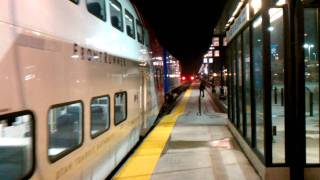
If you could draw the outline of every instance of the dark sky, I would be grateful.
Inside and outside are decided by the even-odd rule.
[[[151,26],[155,31],[157,37],[162,46],[168,49],[171,54],[182,61],[183,73],[194,73],[199,69],[202,59],[202,55],[206,53],[211,43],[214,28],[219,18],[224,6],[225,0],[199,0],[195,1],[191,0],[132,0],[144,18]]]

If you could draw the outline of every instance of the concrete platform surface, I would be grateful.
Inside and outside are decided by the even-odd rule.
[[[185,92],[181,100],[169,115],[164,116],[157,125],[143,141],[139,147],[123,166],[113,179],[120,180],[134,179],[139,180],[147,180],[151,179],[156,180],[259,180],[260,178],[240,149],[227,127],[227,115],[223,113],[218,113],[213,109],[218,109],[207,92],[205,90],[205,97],[201,98],[201,107],[202,111],[200,116],[198,105],[199,95],[198,84],[193,84],[191,88]]]
[[[156,180],[234,180],[258,180],[260,178],[243,153],[235,141],[227,127],[226,128],[227,115],[222,113],[218,113],[214,111],[215,107],[206,91],[205,97],[201,98],[202,110],[201,116],[199,115],[198,108],[198,104],[199,90],[195,84],[184,113],[178,117],[176,124],[173,129],[168,142],[152,174],[151,179]]]

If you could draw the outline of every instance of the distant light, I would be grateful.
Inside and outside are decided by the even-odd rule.
[[[186,77],[184,76],[182,76],[182,80],[186,80]]]
[[[213,76],[216,77],[219,75],[217,73],[213,73]]]
[[[314,48],[314,45],[312,44],[304,44],[303,47],[306,48]]]
[[[78,57],[79,59],[79,55],[72,55],[71,58],[77,59]]]
[[[190,79],[193,80],[194,80],[194,76],[191,76]]]
[[[274,30],[274,27],[271,26],[267,29],[271,32]]]

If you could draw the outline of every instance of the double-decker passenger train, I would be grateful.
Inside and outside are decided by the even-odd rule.
[[[142,20],[129,0],[30,0],[26,1],[16,0],[0,0],[0,163],[0,179],[20,179],[24,178],[37,179],[104,179],[119,163],[138,141],[141,133],[146,132],[154,123],[164,99],[162,80],[163,75],[161,65],[162,61],[156,62],[162,58],[154,57],[150,48],[148,34],[143,24]],[[179,83],[179,72],[171,76],[175,83],[171,87],[176,87]]]

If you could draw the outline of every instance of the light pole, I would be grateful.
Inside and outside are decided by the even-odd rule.
[[[302,46],[306,49],[308,49],[308,60],[311,61],[311,52],[310,52],[312,47],[313,49],[314,47],[314,45],[312,44],[307,44],[307,43]]]
[[[315,52],[313,53],[315,61],[317,60],[317,54]]]

